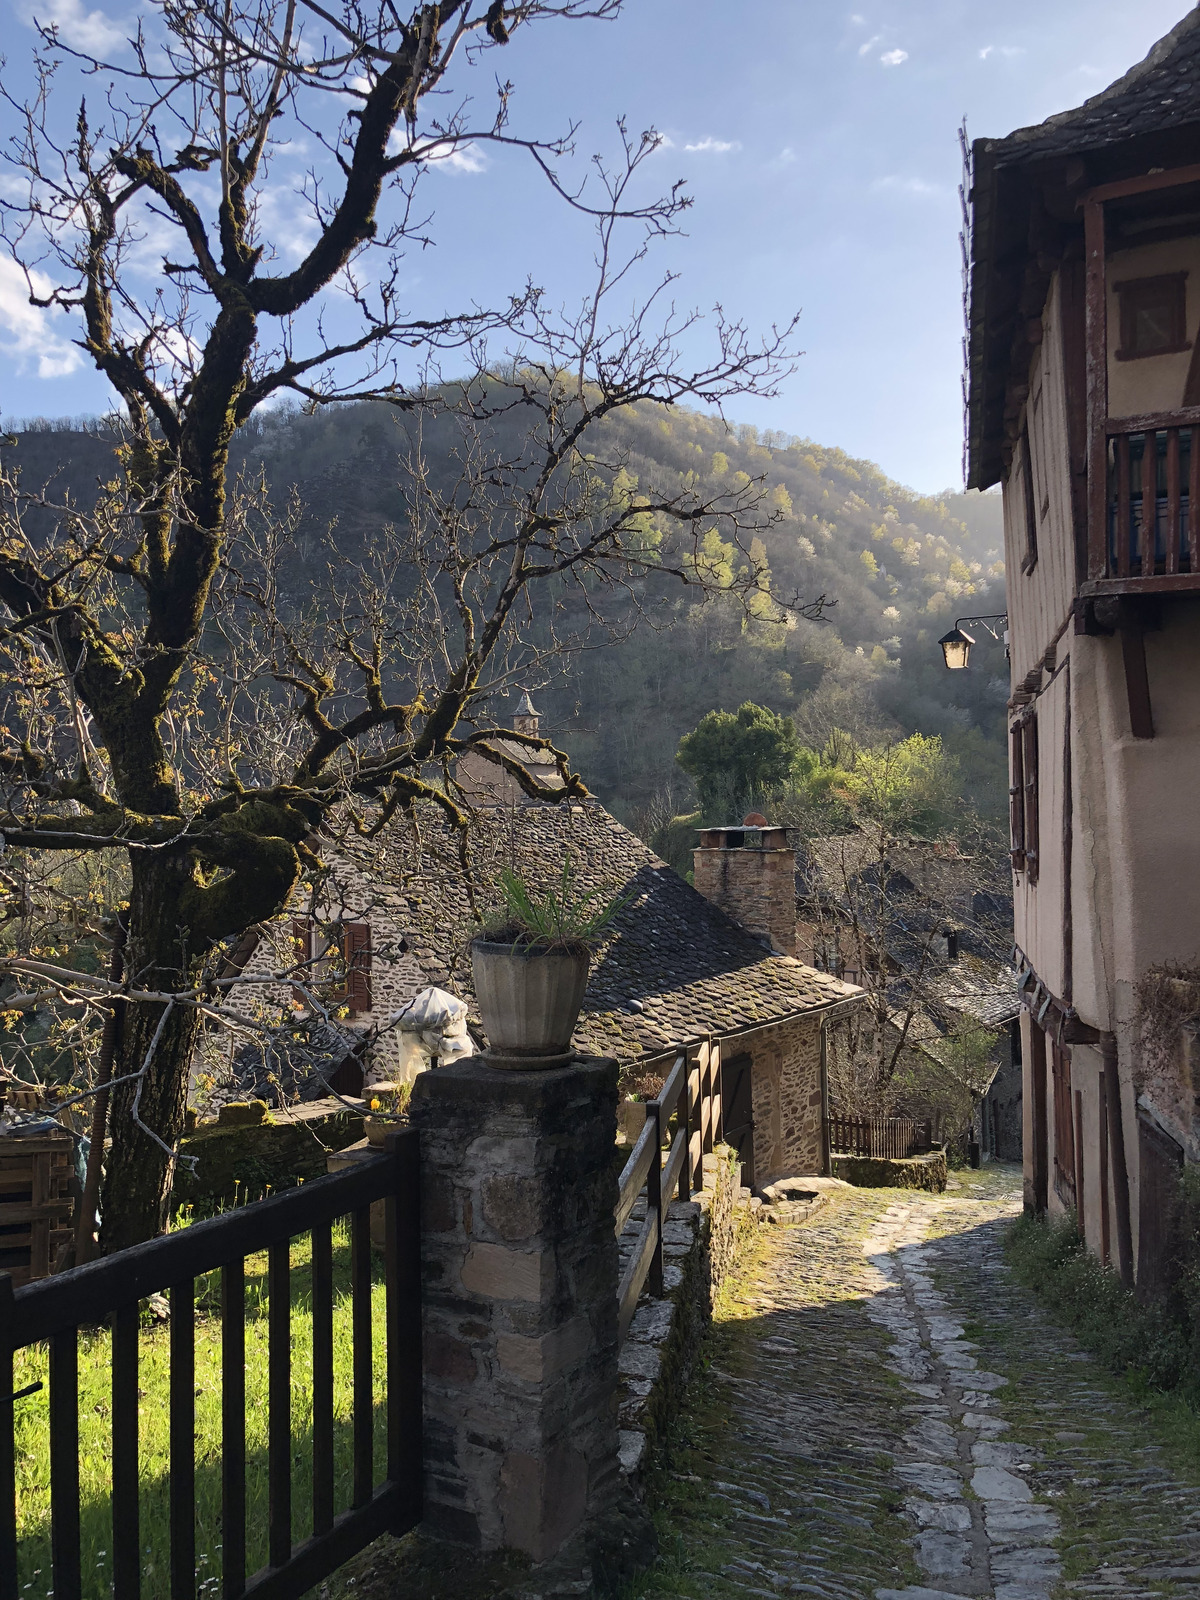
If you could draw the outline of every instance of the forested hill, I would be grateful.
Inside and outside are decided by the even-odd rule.
[[[751,700],[795,717],[805,742],[818,743],[836,726],[870,742],[916,732],[939,734],[961,762],[966,799],[995,816],[1005,804],[1004,706],[1008,690],[1004,653],[982,633],[969,672],[948,673],[935,642],[958,615],[997,612],[1005,608],[1000,503],[996,496],[918,497],[840,450],[716,422],[694,412],[647,407],[626,414],[601,443],[607,457],[623,451],[627,487],[672,487],[687,473],[713,491],[760,478],[779,521],[761,534],[775,592],[829,600],[823,619],[785,625],[747,618],[734,604],[702,603],[681,587],[665,627],[640,626],[621,643],[588,651],[565,665],[560,681],[536,690],[545,729],[570,750],[587,782],[622,818],[690,808],[691,788],[673,760],[678,741],[706,712]],[[309,416],[270,414],[239,435],[239,466],[264,470],[279,503],[294,485],[306,508],[302,561],[331,521],[343,552],[370,542],[372,530],[402,515],[396,433],[389,412],[358,404]],[[61,423],[35,423],[20,432],[15,450],[27,488],[61,471],[81,497],[112,470],[111,441],[99,430]]]

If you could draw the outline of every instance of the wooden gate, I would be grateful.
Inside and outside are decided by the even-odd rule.
[[[1137,1266],[1137,1291],[1146,1299],[1170,1287],[1173,1272],[1179,1204],[1179,1174],[1183,1166],[1183,1149],[1147,1118],[1139,1116],[1139,1242]]]
[[[721,1062],[721,1089],[725,1143],[735,1150],[742,1165],[741,1181],[744,1186],[752,1186],[755,1175],[753,1103],[752,1090],[752,1056],[744,1052]]]

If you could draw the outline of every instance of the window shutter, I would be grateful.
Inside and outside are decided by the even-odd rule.
[[[1024,842],[1027,877],[1031,884],[1037,882],[1039,865],[1039,790],[1037,716],[1031,711],[1023,725],[1024,813]]]
[[[344,938],[344,950],[347,979],[346,997],[349,1010],[353,1014],[370,1010],[372,1005],[371,972],[371,928],[369,923],[346,923]]]
[[[1022,573],[1027,574],[1036,566],[1038,558],[1038,537],[1036,497],[1028,421],[1022,430],[1020,441],[1020,454],[1023,483],[1023,497],[1026,551],[1021,566]]]
[[[1017,724],[1010,729],[1010,854],[1014,870],[1021,871],[1025,868],[1023,732],[1021,725]]]
[[[312,983],[311,967],[302,965],[310,962],[312,953],[312,922],[308,919],[298,919],[293,920],[292,931],[294,952],[293,959],[298,969],[298,975],[310,988]],[[293,985],[292,994],[293,1002],[302,1009],[308,1009],[310,1004],[308,996],[298,985]]]

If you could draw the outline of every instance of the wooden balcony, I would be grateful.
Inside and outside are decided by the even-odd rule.
[[[1200,406],[1186,410],[1108,420],[1106,427],[1106,481],[1103,501],[1094,493],[1089,524],[1088,576],[1080,591],[1085,598],[1113,594],[1159,594],[1200,589]]]

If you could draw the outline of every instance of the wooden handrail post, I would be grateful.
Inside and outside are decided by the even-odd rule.
[[[676,1112],[676,1138],[684,1140],[684,1155],[681,1164],[678,1191],[678,1198],[685,1203],[691,1200],[690,1148],[690,1112],[691,1106],[690,1083],[690,1063],[685,1051],[682,1056],[683,1070],[683,1080]]]
[[[652,1147],[654,1151],[647,1178],[647,1215],[657,1212],[659,1224],[647,1281],[648,1292],[657,1299],[663,1296],[663,1232],[664,1210],[662,1187],[662,1161],[661,1142],[662,1138],[661,1107],[657,1101],[651,1101],[647,1107],[647,1119],[653,1121]]]

